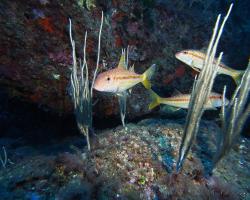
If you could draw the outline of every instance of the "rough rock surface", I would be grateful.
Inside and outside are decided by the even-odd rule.
[[[155,77],[155,87],[162,89],[165,95],[170,95],[173,88],[177,88],[188,93],[192,84],[192,71],[174,58],[174,54],[181,49],[188,48],[200,49],[206,47],[214,21],[218,12],[226,10],[228,5],[226,1],[190,1],[191,3],[184,1],[165,1],[157,0],[125,1],[115,0],[111,1],[71,0],[33,0],[24,2],[20,0],[15,1],[1,0],[0,8],[0,84],[9,91],[9,97],[16,97],[34,103],[43,108],[62,114],[72,112],[72,106],[69,96],[69,76],[71,69],[71,52],[68,34],[68,17],[72,18],[74,29],[74,36],[77,42],[78,55],[81,55],[84,31],[88,31],[87,49],[89,65],[92,71],[95,63],[96,55],[97,37],[101,10],[105,11],[105,19],[103,31],[101,57],[107,64],[108,68],[113,68],[117,63],[122,49],[130,44],[131,50],[130,58],[131,64],[135,63],[135,70],[141,73],[153,63],[157,64],[158,72]],[[243,66],[247,59],[248,45],[249,21],[242,19],[249,14],[249,8],[242,2],[235,6],[231,21],[223,39],[222,46],[223,51],[230,56],[231,62],[234,66]],[[138,86],[131,97],[128,104],[129,117],[133,118],[148,113],[147,106],[143,103],[147,97],[145,90],[142,86]],[[117,116],[118,111],[116,98],[97,93],[96,97],[99,101],[95,108],[98,118]],[[236,48],[240,55],[233,55]],[[101,64],[100,71],[106,70]],[[237,19],[237,25],[233,22]],[[229,45],[233,43],[233,48]]]
[[[219,129],[214,123],[207,121],[202,121],[197,140],[181,171],[178,175],[174,171],[183,129],[183,122],[154,119],[148,119],[135,124],[128,124],[127,129],[119,127],[102,131],[95,137],[91,138],[92,142],[92,152],[82,152],[81,138],[77,137],[68,139],[52,145],[31,147],[26,146],[32,153],[28,155],[26,151],[17,148],[18,142],[5,141],[1,140],[1,144],[5,143],[9,158],[6,168],[2,168],[0,172],[0,194],[3,199],[57,199],[61,200],[82,199],[138,199],[157,199],[161,200],[166,199],[249,199],[249,166],[249,140],[245,139],[231,151],[229,155],[218,166],[211,177],[206,173],[215,150],[215,139]]]

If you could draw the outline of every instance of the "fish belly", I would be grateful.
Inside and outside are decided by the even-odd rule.
[[[179,108],[183,108],[187,109],[188,107],[188,103],[190,102],[176,102],[167,100],[163,102],[164,104],[175,107]]]
[[[200,71],[202,69],[204,61],[201,59],[195,59],[192,64],[194,65],[190,67],[193,67],[198,68]],[[196,68],[195,70],[197,70]]]
[[[228,68],[224,67],[219,67],[218,71],[220,74],[224,74],[227,75],[232,76],[233,73],[237,73],[237,72]]]
[[[129,79],[125,81],[126,80],[121,80],[119,85],[118,88],[118,92],[122,92],[127,90],[131,88],[142,81],[141,80],[140,78],[132,78],[134,79]]]

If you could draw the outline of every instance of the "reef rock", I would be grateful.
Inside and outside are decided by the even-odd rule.
[[[246,139],[234,149],[230,153],[218,166],[212,176],[207,173],[215,150],[215,140],[219,131],[217,125],[208,121],[202,121],[197,140],[185,162],[182,171],[178,173],[174,172],[183,130],[183,122],[154,119],[148,119],[135,124],[128,124],[126,129],[119,127],[99,132],[97,136],[91,138],[92,152],[84,151],[80,144],[81,138],[72,137],[63,142],[43,146],[41,145],[34,151],[34,147],[30,149],[33,154],[28,156],[22,155],[17,156],[17,143],[10,145],[5,144],[10,161],[0,172],[0,196],[5,199],[57,199],[61,200],[78,199],[120,199],[125,200],[138,199],[157,199],[161,200],[170,199],[249,199],[249,155],[248,150],[250,141]]]

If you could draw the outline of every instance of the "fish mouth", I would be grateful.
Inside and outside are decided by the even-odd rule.
[[[101,91],[102,93],[102,88],[97,86],[99,85],[95,83],[94,82],[93,89],[95,89],[97,91]]]
[[[94,86],[93,89],[95,89],[97,91],[103,92],[104,90],[102,88]]]
[[[180,57],[181,52],[177,52],[175,55],[175,56],[178,60]]]

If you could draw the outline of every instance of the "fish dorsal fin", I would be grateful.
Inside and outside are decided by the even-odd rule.
[[[131,67],[130,65],[129,71],[134,72],[134,63]]]
[[[174,90],[174,91],[172,95],[173,96],[182,96],[183,95],[179,90],[175,89]]]
[[[123,48],[122,52],[122,56],[121,54],[120,60],[118,66],[118,68],[125,69],[127,69],[126,58],[126,52]]]

